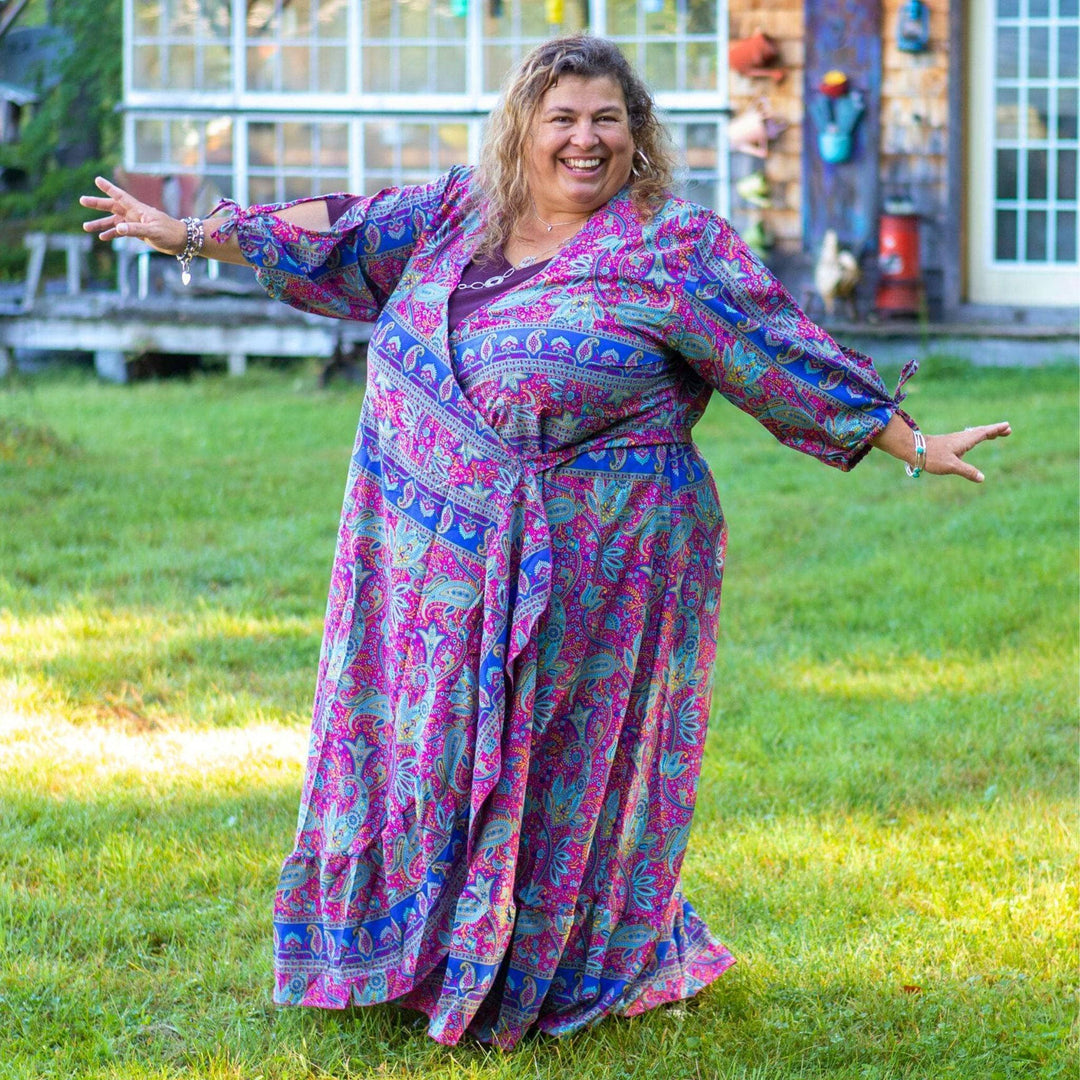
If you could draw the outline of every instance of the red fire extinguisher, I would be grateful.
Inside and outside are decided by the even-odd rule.
[[[905,314],[917,314],[922,310],[923,294],[923,283],[921,278],[919,240],[919,218],[910,204],[886,204],[886,212],[881,215],[879,226],[879,278],[874,305],[880,313],[892,315]]]

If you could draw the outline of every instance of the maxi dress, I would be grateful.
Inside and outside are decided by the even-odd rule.
[[[334,559],[295,848],[285,861],[274,907],[276,1002],[330,1008],[391,1001],[426,1012],[432,1038],[452,1045],[465,1034],[510,1047],[530,1028],[563,1035],[610,1014],[630,1015],[696,993],[735,961],[683,896],[680,883],[710,705],[726,529],[712,477],[690,434],[714,390],[755,416],[782,442],[843,470],[854,466],[899,406],[866,357],[839,347],[802,312],[720,216],[673,197],[645,221],[624,190],[598,211],[542,271],[447,329],[448,300],[478,244],[482,211],[471,169],[456,168],[429,185],[387,190],[355,202],[326,232],[309,232],[274,216],[285,204],[236,209],[227,226],[270,295],[312,313],[373,322],[367,378]]]

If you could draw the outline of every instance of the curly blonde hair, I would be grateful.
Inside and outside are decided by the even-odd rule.
[[[490,254],[507,243],[514,225],[530,207],[531,199],[525,169],[526,151],[534,116],[545,93],[564,75],[613,79],[622,89],[635,148],[630,194],[638,211],[649,218],[669,192],[674,167],[670,138],[657,117],[650,91],[615,44],[584,33],[547,40],[532,50],[508,78],[501,99],[489,117],[477,173],[478,195],[484,207],[485,222],[478,255]]]

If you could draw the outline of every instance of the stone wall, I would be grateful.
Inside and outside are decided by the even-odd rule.
[[[895,40],[901,0],[882,0],[882,81],[880,163],[882,199],[904,197],[912,199],[922,219],[922,263],[932,304],[940,294],[940,276],[947,254],[942,250],[943,222],[961,209],[946,205],[949,53],[949,3],[960,0],[930,0],[930,49],[917,55],[900,51]],[[777,41],[787,73],[782,83],[730,73],[729,89],[736,114],[762,96],[768,100],[773,113],[789,122],[789,128],[773,143],[764,167],[772,192],[773,208],[762,211],[751,210],[736,194],[732,199],[732,223],[744,231],[759,215],[777,240],[768,260],[799,295],[816,253],[803,251],[801,212],[801,170],[804,60],[804,7],[809,0],[729,0],[729,32],[732,41],[747,37],[759,28]],[[763,164],[756,159],[739,153],[732,154],[732,177],[736,181]]]

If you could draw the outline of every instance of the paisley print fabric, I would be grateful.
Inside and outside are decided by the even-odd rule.
[[[842,349],[803,315],[722,218],[672,198],[646,223],[623,192],[599,212],[541,272],[472,313],[448,333],[447,300],[475,249],[481,220],[468,169],[457,169],[428,186],[391,190],[354,202],[328,233],[307,232],[276,217],[272,206],[237,210],[227,224],[270,295],[308,311],[375,322],[368,355],[368,383],[349,472],[333,571],[295,848],[285,861],[275,904],[276,1001],[329,1008],[394,1000],[427,1013],[433,1038],[453,1044],[466,1033],[510,1047],[531,1027],[562,1035],[609,1014],[627,1015],[692,995],[734,962],[681,893],[680,869],[690,829],[710,701],[726,531],[712,478],[690,435],[714,390],[754,415],[783,442],[844,470],[855,464],[898,406],[866,358]]]

